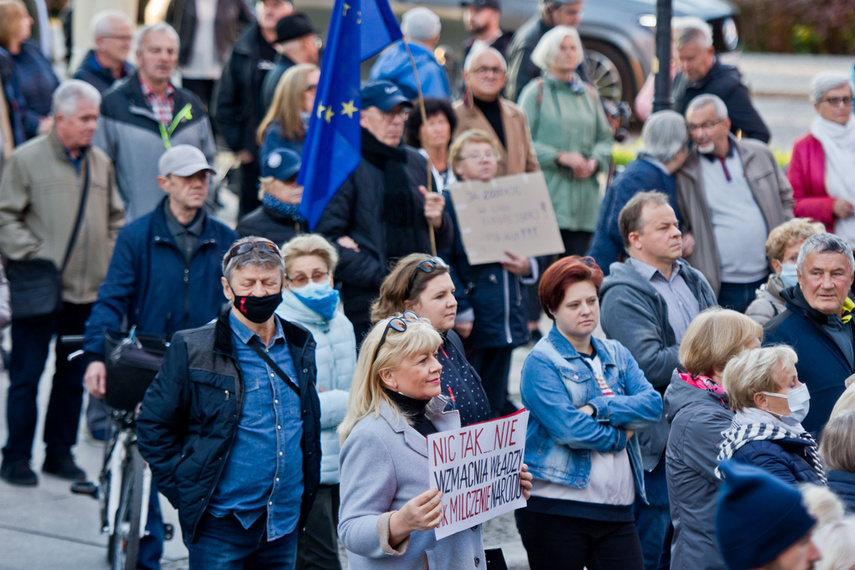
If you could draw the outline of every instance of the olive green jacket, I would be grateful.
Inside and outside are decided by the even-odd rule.
[[[0,252],[10,260],[22,260],[40,258],[50,259],[59,268],[62,264],[79,209],[85,169],[89,169],[90,179],[85,211],[78,235],[63,277],[63,300],[72,303],[91,303],[96,300],[98,288],[105,277],[118,231],[124,224],[124,212],[118,191],[112,163],[105,153],[96,147],[89,147],[78,173],[53,130],[47,134],[35,138],[16,149],[4,167],[0,184]]]
[[[571,169],[558,164],[556,160],[561,152],[574,151],[597,160],[599,171],[607,171],[610,159],[613,138],[600,101],[592,87],[577,94],[564,83],[548,75],[530,82],[520,93],[519,104],[527,115],[535,151],[551,197],[559,228],[568,230],[593,232],[596,228],[600,199],[599,185],[596,174],[586,179],[575,179]]]

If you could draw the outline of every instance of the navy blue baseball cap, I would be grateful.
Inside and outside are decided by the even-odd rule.
[[[412,108],[412,103],[409,98],[405,96],[401,89],[393,82],[386,80],[378,80],[366,84],[362,87],[361,94],[361,108],[365,109],[372,106],[376,107],[385,112],[390,110],[400,104],[404,104]]]
[[[294,151],[283,147],[279,147],[270,151],[263,159],[260,170],[261,177],[272,177],[278,180],[288,180],[296,175],[299,171],[301,167],[301,156]]]

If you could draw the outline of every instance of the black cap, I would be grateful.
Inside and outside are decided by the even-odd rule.
[[[490,8],[499,11],[501,10],[499,0],[463,0],[460,2],[460,6],[465,7],[471,6],[477,8]]]
[[[279,19],[276,25],[277,38],[276,43],[284,42],[305,36],[309,34],[315,34],[316,32],[308,18],[303,13],[295,13]]]

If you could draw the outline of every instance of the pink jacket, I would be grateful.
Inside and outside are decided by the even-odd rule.
[[[824,224],[828,232],[834,232],[834,220],[833,210],[834,198],[828,196],[825,184],[825,160],[824,151],[821,144],[812,134],[809,133],[796,141],[793,148],[792,158],[787,171],[787,177],[793,188],[793,196],[795,200],[794,213],[796,217],[808,217]]]

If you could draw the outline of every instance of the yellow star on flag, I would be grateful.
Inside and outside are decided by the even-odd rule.
[[[344,18],[347,14],[347,12],[350,7],[350,5],[346,3],[344,3],[343,6],[343,11],[342,15]]]
[[[319,119],[322,118],[324,110],[328,109],[322,104],[320,104],[318,105],[317,116]]]
[[[336,114],[330,109],[332,108],[327,108],[325,114],[325,119],[327,123],[330,123],[331,118]]]
[[[353,113],[357,111],[357,110],[353,104],[353,100],[349,100],[351,101],[342,104],[342,109],[341,114],[347,116],[352,119]]]

